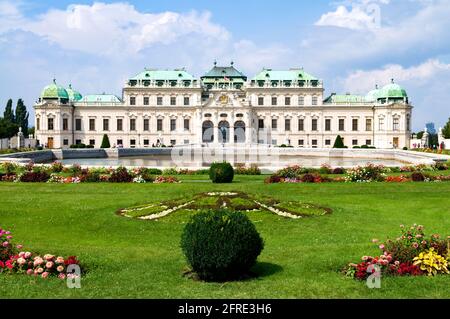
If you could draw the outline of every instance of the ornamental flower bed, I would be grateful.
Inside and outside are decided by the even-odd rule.
[[[373,240],[381,251],[381,255],[376,257],[368,256],[363,256],[360,263],[351,263],[343,269],[346,276],[360,280],[365,280],[370,276],[372,267],[377,265],[382,275],[393,276],[406,276],[404,275],[416,276],[425,275],[432,276],[440,274],[449,274],[450,260],[450,236],[445,240],[438,234],[434,234],[430,236],[425,235],[423,226],[416,224],[408,228],[401,225],[401,234],[398,238],[381,243],[376,239]]]
[[[68,276],[76,276],[73,274],[66,274],[67,268],[70,265],[79,263],[76,256],[70,256],[66,258],[49,254],[42,255],[26,251],[19,251],[24,247],[21,245],[14,245],[11,241],[13,237],[10,231],[7,231],[0,228],[0,240],[1,244],[0,251],[0,274],[12,274],[16,273],[21,274],[25,274],[31,276],[38,276],[42,278],[55,277],[64,280]]]

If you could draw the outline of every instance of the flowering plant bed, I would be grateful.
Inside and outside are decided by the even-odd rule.
[[[321,216],[331,213],[331,209],[313,204],[300,202],[284,202],[267,197],[255,196],[240,192],[212,192],[198,194],[191,198],[165,201],[157,203],[151,203],[118,210],[117,213],[121,216],[146,220],[158,219],[177,211],[188,211],[192,210],[197,211],[211,209],[225,209],[244,212],[255,211],[268,211],[276,214],[280,216],[296,219],[304,217]]]
[[[440,234],[434,234],[430,236],[425,235],[423,226],[416,224],[408,228],[401,225],[401,234],[398,238],[381,243],[376,238],[372,241],[378,244],[378,247],[382,253],[379,257],[363,256],[360,263],[351,263],[344,269],[344,273],[350,277],[361,280],[366,280],[374,270],[374,266],[378,267],[381,274],[395,276],[403,276],[407,275],[414,276],[427,275],[431,276],[439,274],[449,274],[450,260],[450,235],[446,240],[441,238]]]
[[[11,241],[13,237],[10,231],[7,231],[0,228],[0,240],[1,244],[0,253],[0,274],[10,273],[25,274],[31,276],[38,276],[42,278],[52,277],[56,277],[63,280],[67,277],[73,277],[78,275],[70,273],[66,274],[67,267],[74,264],[78,265],[79,262],[76,256],[70,256],[66,258],[49,254],[41,255],[26,251],[20,251],[24,247],[21,245],[14,245]]]

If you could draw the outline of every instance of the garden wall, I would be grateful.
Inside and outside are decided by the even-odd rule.
[[[17,153],[0,155],[0,162],[12,161],[13,162],[28,162],[31,160],[36,163],[50,162],[57,158],[55,156],[52,150],[44,150],[42,151],[23,152]]]

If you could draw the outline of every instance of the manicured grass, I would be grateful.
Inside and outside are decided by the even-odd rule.
[[[450,183],[382,183],[360,184],[335,183],[315,184],[263,184],[264,176],[237,176],[234,184],[214,185],[201,176],[188,176],[179,184],[44,184],[0,183],[0,227],[11,230],[17,243],[24,243],[26,250],[63,255],[77,255],[89,271],[83,276],[81,289],[68,289],[63,281],[56,279],[43,280],[22,275],[0,275],[0,298],[88,298],[92,297],[149,298],[429,298],[449,298],[450,276],[382,278],[382,289],[371,290],[363,283],[345,277],[338,271],[349,262],[358,261],[362,255],[378,254],[379,250],[370,242],[372,238],[397,237],[399,224],[425,224],[427,233],[450,234]],[[196,282],[182,276],[182,271],[186,264],[180,248],[180,234],[191,213],[179,212],[157,221],[144,221],[121,217],[114,213],[119,209],[164,200],[183,198],[210,191],[240,191],[262,196],[268,196],[285,201],[299,201],[333,208],[333,214],[296,220],[286,219],[267,212],[252,212],[248,214],[265,240],[265,247],[254,270],[261,276],[251,280],[221,284]]]

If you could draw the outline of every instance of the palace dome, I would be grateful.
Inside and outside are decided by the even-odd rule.
[[[56,84],[56,80],[54,79],[52,84],[49,85],[44,88],[41,94],[41,99],[69,99],[69,96],[67,90],[61,86],[60,86]]]
[[[408,96],[406,90],[399,85],[395,83],[393,79],[392,79],[390,84],[387,85],[382,88],[379,93],[378,98],[393,99],[400,99],[407,98]]]
[[[380,88],[379,90],[378,85],[376,85],[376,88],[368,93],[365,98],[368,102],[375,102],[379,96],[380,94]]]
[[[78,91],[74,90],[73,89],[71,84],[69,84],[69,86],[67,90],[66,90],[68,94],[70,102],[71,101],[72,101],[76,102],[81,100],[82,98],[82,96]]]

